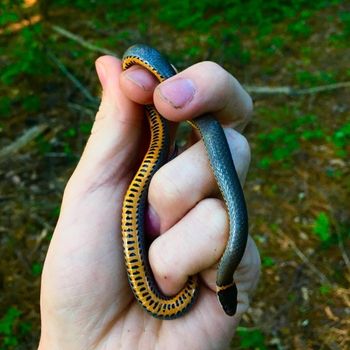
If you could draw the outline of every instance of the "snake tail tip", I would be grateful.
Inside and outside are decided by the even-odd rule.
[[[217,295],[220,303],[221,304],[223,309],[228,316],[233,316],[236,314],[237,308],[237,293],[238,295],[237,288],[234,282],[228,286],[223,287],[219,287],[217,291]]]

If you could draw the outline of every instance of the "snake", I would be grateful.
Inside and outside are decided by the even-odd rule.
[[[194,304],[199,292],[200,280],[198,275],[189,276],[187,282],[179,292],[171,296],[163,294],[156,282],[149,263],[145,226],[145,214],[148,204],[147,200],[149,187],[152,177],[164,164],[168,162],[171,145],[168,121],[156,109],[154,105],[144,105],[145,114],[148,120],[150,131],[150,139],[148,149],[125,194],[122,205],[121,228],[125,265],[129,283],[134,296],[141,306],[150,314],[158,319],[167,320],[175,319],[187,313]],[[229,222],[229,233],[224,252],[217,267],[216,286],[216,293],[223,310],[227,315],[232,316],[236,314],[238,301],[238,291],[233,276],[244,254],[248,235],[248,219],[246,203],[240,182],[223,128],[216,118],[210,114],[205,114],[188,121],[192,126],[198,130],[205,147],[211,170],[213,173],[225,205]],[[142,66],[156,77],[160,83],[177,74],[176,70],[160,52],[149,46],[142,44],[136,44],[127,49],[122,58],[123,71],[134,65]]]

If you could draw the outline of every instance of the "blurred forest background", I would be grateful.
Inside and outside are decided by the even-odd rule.
[[[214,60],[235,75],[254,98],[255,106],[254,118],[246,133],[252,148],[252,164],[245,188],[250,214],[250,230],[261,252],[263,268],[260,285],[231,345],[231,349],[350,349],[350,178],[349,174],[350,110],[350,2],[337,0],[269,0],[197,0],[158,1],[154,0],[104,1],[89,0],[14,1],[0,0],[0,216],[0,350],[36,349],[40,330],[39,309],[40,277],[44,259],[57,218],[64,186],[80,156],[91,127],[98,104],[99,86],[94,69],[94,61],[101,54],[113,54],[120,57],[126,48],[135,43],[148,43],[165,53],[180,70],[201,60]]]

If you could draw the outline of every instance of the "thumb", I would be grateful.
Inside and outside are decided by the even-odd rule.
[[[74,197],[79,192],[84,192],[98,188],[102,185],[113,186],[119,183],[122,178],[129,175],[134,163],[139,160],[137,152],[140,148],[141,131],[143,124],[143,117],[142,108],[127,98],[122,91],[119,83],[119,79],[122,69],[120,60],[112,56],[102,56],[96,60],[95,64],[97,73],[102,87],[102,100],[93,125],[91,133],[81,158],[67,186],[65,193],[65,198],[68,192],[74,191]]]

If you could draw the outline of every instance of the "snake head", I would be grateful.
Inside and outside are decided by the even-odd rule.
[[[217,287],[217,295],[222,307],[226,314],[230,316],[234,316],[237,310],[237,294],[238,294],[236,285],[237,284],[233,283],[228,286],[221,287]]]

